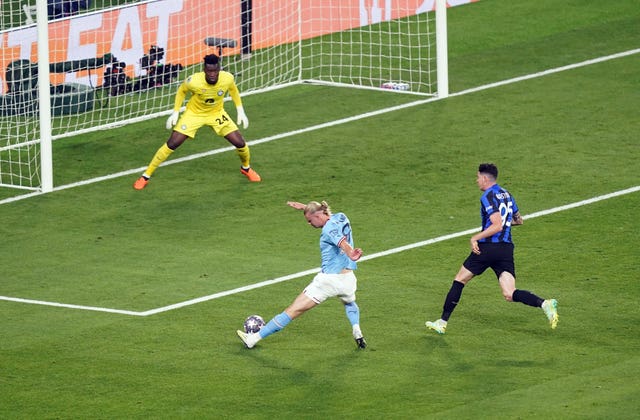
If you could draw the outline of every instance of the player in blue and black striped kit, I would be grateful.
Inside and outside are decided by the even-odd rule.
[[[483,273],[487,268],[491,268],[496,274],[504,297],[507,301],[520,302],[530,306],[542,308],[550,323],[552,329],[556,328],[558,320],[556,299],[545,300],[528,291],[515,288],[514,246],[511,235],[511,228],[515,225],[521,225],[523,221],[514,198],[509,192],[497,184],[498,168],[493,163],[483,163],[479,165],[477,176],[477,184],[483,192],[480,200],[481,206],[482,231],[472,236],[470,240],[471,252],[460,269],[446,297],[441,318],[436,321],[426,321],[426,327],[444,335],[449,318],[459,301],[464,287],[472,278]]]

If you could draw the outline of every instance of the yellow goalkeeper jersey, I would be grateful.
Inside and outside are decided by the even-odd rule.
[[[224,99],[228,91],[236,107],[242,106],[240,95],[232,74],[225,71],[220,71],[217,83],[214,85],[207,83],[204,72],[196,73],[185,80],[178,89],[175,100],[174,107],[174,111],[179,111],[189,92],[191,95],[185,109],[196,114],[214,114],[223,110]]]

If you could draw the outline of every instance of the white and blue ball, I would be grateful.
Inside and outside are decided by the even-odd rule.
[[[244,331],[247,333],[256,333],[265,325],[265,321],[261,316],[257,315],[248,316],[244,322]]]

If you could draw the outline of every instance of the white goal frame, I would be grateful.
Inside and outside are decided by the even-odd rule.
[[[73,136],[88,132],[102,130],[165,115],[170,111],[170,105],[161,108],[149,109],[145,115],[134,115],[115,121],[96,121],[95,125],[74,127],[56,131],[52,124],[51,94],[48,83],[38,83],[37,130],[22,141],[7,145],[0,143],[0,153],[15,149],[21,155],[20,148],[30,148],[29,155],[34,162],[30,163],[27,176],[36,179],[32,184],[18,180],[5,182],[2,178],[14,178],[0,172],[0,187],[10,187],[46,193],[53,190],[53,161],[52,144],[55,139]],[[304,69],[306,57],[302,38],[288,46],[296,57],[292,61],[298,61],[298,69],[290,80],[277,81],[273,84],[254,88],[240,87],[243,96],[259,93],[303,83],[310,83],[355,88],[392,90],[399,93],[435,96],[445,99],[449,94],[448,79],[447,26],[447,0],[425,0],[424,5],[435,5],[435,14],[434,45],[424,46],[430,50],[435,49],[435,69],[436,86],[429,92],[415,91],[403,80],[388,80],[383,83],[376,81],[366,84],[349,81],[345,82],[339,78],[306,77]],[[51,58],[49,33],[51,23],[48,19],[47,0],[35,0],[37,39],[38,81],[51,80],[50,70]],[[243,71],[250,72],[251,61],[247,59],[252,55],[228,39],[204,39],[207,45],[215,48],[221,55],[224,48],[228,48],[241,58],[237,62]],[[297,10],[298,18],[298,32],[302,32],[303,7],[309,7],[308,0],[299,0],[292,3]],[[371,6],[370,15],[378,14],[377,21],[371,18],[372,25],[379,21],[382,8],[379,4],[382,0],[366,0],[367,5]],[[176,86],[171,86],[170,99],[165,100],[166,104],[172,104]],[[389,10],[393,0],[384,0],[388,19],[391,15]],[[156,0],[135,2],[135,5],[154,3]],[[366,1],[358,0],[362,8]],[[32,17],[28,16],[27,25]],[[128,5],[121,8],[133,7]],[[472,2],[478,0],[466,0]]]

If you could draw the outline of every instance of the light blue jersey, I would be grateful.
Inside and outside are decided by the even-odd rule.
[[[339,247],[339,243],[345,239],[352,247],[354,246],[351,227],[349,220],[344,213],[337,213],[332,215],[323,227],[320,238],[321,268],[323,273],[332,274],[338,274],[344,269],[355,270],[357,266],[356,262],[351,260]]]

